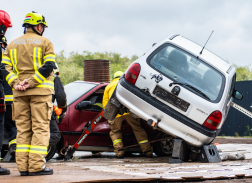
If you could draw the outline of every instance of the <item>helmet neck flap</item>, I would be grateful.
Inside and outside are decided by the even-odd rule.
[[[33,11],[29,13],[28,13],[25,18],[24,22],[22,26],[24,27],[24,35],[26,32],[26,28],[27,28],[31,27],[34,32],[41,36],[42,36],[45,29],[46,26],[47,28],[47,24],[44,16]],[[43,25],[43,29],[40,34],[34,27],[35,26],[40,24],[41,24]]]
[[[43,29],[41,33],[38,32],[34,27],[35,26],[31,26],[27,25],[24,27],[24,35],[26,32],[26,28],[27,28],[31,27],[34,32],[41,36],[43,35],[45,28],[43,25]]]

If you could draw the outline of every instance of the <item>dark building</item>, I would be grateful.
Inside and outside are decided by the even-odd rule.
[[[220,136],[224,135],[227,136],[235,136],[235,132],[237,134],[238,132],[239,136],[248,136],[251,131],[249,130],[252,129],[252,118],[249,117],[237,110],[232,107],[231,107],[226,120],[219,135]],[[240,91],[243,95],[243,100],[238,100],[234,99],[233,102],[248,110],[248,111],[252,111],[251,105],[252,108],[252,86],[252,81],[238,81],[240,82],[236,82],[235,87],[236,90]]]

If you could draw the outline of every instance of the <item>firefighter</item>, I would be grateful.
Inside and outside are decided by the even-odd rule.
[[[48,175],[53,174],[53,170],[45,167],[45,160],[44,158],[47,153],[47,149],[49,142],[49,124],[51,117],[53,108],[52,99],[52,94],[54,94],[54,84],[52,80],[53,70],[55,63],[55,57],[53,45],[47,38],[42,37],[44,31],[47,26],[47,24],[44,16],[33,11],[27,14],[23,23],[24,31],[24,35],[16,39],[10,43],[4,53],[2,63],[4,66],[5,70],[2,70],[10,87],[14,89],[13,92],[13,106],[12,104],[13,119],[16,123],[17,128],[16,153],[16,159],[17,167],[20,172],[21,176],[32,175]]]
[[[13,102],[13,97],[12,90],[8,84],[6,80],[5,79],[3,83],[5,98],[5,105],[6,107],[4,119],[4,124],[5,130],[6,130],[8,134],[9,146],[9,151],[12,157],[16,156],[15,155],[16,147],[16,137],[17,129],[15,123],[16,122],[12,120],[12,108],[11,106]]]
[[[65,116],[67,109],[67,103],[66,94],[63,86],[59,76],[59,69],[57,64],[56,63],[54,70],[53,79],[54,77],[54,87],[55,93],[52,97],[52,102],[54,103],[56,98],[57,104],[57,108],[55,105],[54,110],[54,111],[51,118],[50,125],[50,135],[49,146],[53,146],[56,145],[61,138],[61,133],[58,127],[59,124],[61,123]]]
[[[127,113],[125,113],[122,115],[118,114],[114,120],[112,121],[108,121],[110,129],[111,129],[110,133],[110,137],[111,137],[117,158],[123,158],[124,156],[124,150],[118,150],[123,147],[122,136],[122,123],[124,120],[128,122],[131,127],[138,142],[139,143],[143,153],[148,157],[152,157],[153,155],[153,149],[149,143],[144,143],[149,141],[146,133],[144,129],[141,127],[140,123],[140,119],[136,119],[131,116]],[[102,104],[104,108],[108,102],[116,87],[119,81],[120,77],[123,73],[122,71],[118,71],[114,74],[114,78],[113,80],[110,84],[106,86],[104,93],[103,99],[103,103]]]
[[[12,120],[12,108],[11,106],[13,102],[13,98],[12,89],[8,84],[6,80],[6,78],[4,78],[3,85],[4,89],[5,107],[4,123],[4,127],[8,134],[9,146],[9,151],[12,157],[16,156],[15,155],[16,145],[16,139],[17,127],[16,129],[15,121]],[[7,40],[6,42],[6,47],[7,45]]]
[[[0,61],[2,61],[2,49],[5,49],[7,45],[7,42],[5,36],[4,36],[6,32],[9,27],[12,27],[12,25],[10,17],[5,11],[1,10],[0,11]],[[1,150],[3,138],[4,132],[4,99],[3,101],[4,93],[3,84],[4,78],[1,72],[0,73],[0,160],[1,158]],[[7,169],[5,169],[0,166],[0,175],[5,175],[10,174],[10,171]]]

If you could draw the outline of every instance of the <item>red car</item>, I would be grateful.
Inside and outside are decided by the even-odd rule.
[[[104,90],[108,83],[99,83],[79,81],[75,81],[65,86],[65,91],[67,95],[67,101],[68,107],[67,111],[66,116],[62,122],[59,126],[60,130],[62,134],[62,137],[58,144],[50,149],[46,159],[50,159],[55,154],[56,150],[60,151],[64,147],[74,144],[78,139],[82,133],[81,131],[88,121],[92,120],[101,110],[100,106],[94,104],[102,103],[102,101]],[[106,119],[102,118],[93,131],[83,142],[77,150],[86,151],[98,152],[107,151],[114,151],[111,139],[109,135],[110,129]],[[156,154],[161,156],[164,155],[168,155],[172,153],[173,144],[173,140],[169,139],[168,140],[160,141],[153,144],[152,145]],[[123,142],[124,146],[128,146],[132,145],[137,144],[137,142],[130,126],[126,121],[123,125]],[[155,140],[159,138],[163,138],[169,135],[160,132],[162,131],[154,130],[144,121],[141,121],[141,125],[145,130],[147,132],[149,141]],[[83,101],[91,101],[91,107],[84,109],[80,109],[78,110],[76,106]],[[140,147],[136,147],[125,150],[128,152],[141,152]]]

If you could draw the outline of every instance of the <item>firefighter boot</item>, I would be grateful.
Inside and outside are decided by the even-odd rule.
[[[145,154],[147,158],[152,158],[153,156],[153,150],[150,150],[144,153]]]
[[[49,168],[44,168],[44,170],[36,172],[29,172],[30,177],[31,176],[44,175],[52,175],[53,173],[53,169]]]
[[[125,155],[121,154],[116,157],[119,159],[123,159],[125,157],[123,156]]]
[[[0,175],[9,175],[10,173],[9,169],[2,168],[0,165]]]
[[[115,150],[117,158],[120,159],[124,158],[124,150]]]
[[[20,175],[23,176],[28,176],[29,175],[28,171],[20,171]]]

